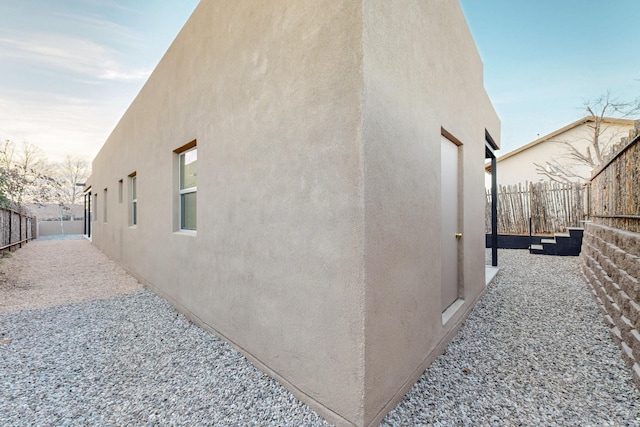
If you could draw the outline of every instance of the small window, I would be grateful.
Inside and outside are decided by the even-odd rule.
[[[107,200],[108,190],[106,187],[103,192],[103,222],[106,223],[107,223]]]
[[[185,230],[196,230],[197,226],[197,147],[194,147],[179,153],[179,217],[180,229]]]
[[[118,183],[118,202],[121,204],[123,201],[123,181],[121,178]]]
[[[130,193],[131,197],[130,202],[130,213],[129,218],[130,216],[129,225],[132,226],[137,226],[137,176],[135,172],[129,176],[130,183]]]
[[[98,220],[98,200],[97,189],[96,191],[93,195],[93,208],[94,216],[93,220],[96,221]]]

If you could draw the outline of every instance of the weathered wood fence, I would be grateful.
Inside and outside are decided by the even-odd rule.
[[[517,234],[524,235],[529,234],[529,226],[531,218],[532,233],[537,235],[552,234],[556,232],[564,232],[567,227],[576,227],[581,225],[580,221],[585,219],[585,200],[586,192],[584,184],[575,183],[540,182],[506,186],[498,186],[498,234]],[[487,233],[491,233],[491,191],[486,189],[485,228]]]
[[[596,170],[592,176],[589,207],[589,213],[594,222],[624,230],[635,232],[640,232],[640,134],[640,123],[637,123],[633,138],[625,138],[615,147],[610,159],[602,164],[604,165]]]
[[[0,251],[10,250],[16,247],[20,247],[29,241],[37,238],[37,221],[35,217],[30,216],[25,213],[9,209],[0,208]]]

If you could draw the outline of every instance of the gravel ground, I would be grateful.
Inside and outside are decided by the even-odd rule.
[[[422,425],[445,426],[456,425],[517,426],[529,425],[562,426],[640,426],[640,392],[633,385],[630,371],[622,362],[620,350],[612,340],[601,316],[578,270],[577,257],[532,256],[525,250],[500,250],[498,263],[501,270],[460,331],[441,356],[434,362],[396,408],[385,419],[381,425]]]
[[[28,309],[58,306],[64,304],[111,297],[132,292],[141,289],[141,285],[118,265],[93,246],[88,240],[74,236],[60,236],[56,238],[50,237],[45,240],[34,240],[15,252],[6,253],[0,264],[0,314],[8,313]]]
[[[223,426],[265,425],[278,426],[329,426],[321,418],[275,381],[258,370],[230,346],[178,315],[168,303],[145,289],[129,295],[53,308],[24,311],[0,317],[0,363],[0,425],[7,426],[173,425],[178,426],[218,425]]]
[[[111,298],[54,307],[24,310],[0,316],[0,425],[203,425],[322,426],[328,424],[276,382],[260,372],[231,347],[186,320],[165,301],[145,289]],[[530,255],[525,251],[500,251],[501,271],[444,355],[437,359],[399,405],[383,421],[382,425],[403,426],[495,425],[640,426],[640,397],[588,291],[577,272],[577,259]]]

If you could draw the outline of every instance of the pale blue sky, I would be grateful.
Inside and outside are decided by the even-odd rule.
[[[16,142],[27,141],[39,146],[54,159],[70,154],[92,160],[194,9],[199,0],[0,0],[0,139],[9,139]]]
[[[41,147],[53,159],[70,154],[92,159],[106,139],[197,4],[199,0],[0,0],[0,139],[28,141]],[[640,67],[634,25],[640,18],[640,0],[460,0],[485,66],[485,86],[502,121],[503,154],[584,116],[580,108],[584,100],[596,98],[608,90],[623,101],[640,96]]]
[[[549,133],[586,115],[582,107],[584,101],[595,99],[609,91],[621,101],[630,101],[640,96],[640,57],[637,53],[638,42],[637,25],[640,18],[640,0],[461,0],[460,2],[484,63],[485,87],[501,119],[502,125],[502,149],[498,154],[503,154]]]

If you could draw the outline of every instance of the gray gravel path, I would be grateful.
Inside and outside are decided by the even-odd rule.
[[[603,319],[578,271],[578,258],[530,255],[527,250],[500,250],[499,255],[500,272],[444,354],[433,363],[403,400],[383,421],[383,425],[422,425],[445,426],[455,425],[484,426],[640,426],[640,392],[633,385],[630,371],[622,361],[619,348],[613,343]]]
[[[258,371],[231,347],[186,320],[166,302],[145,289],[126,295],[57,307],[26,310],[0,316],[0,425],[207,425],[320,426],[329,425],[270,378]],[[514,425],[559,425],[563,426],[640,425],[640,394],[631,382],[631,378],[577,270],[577,259],[528,255],[527,251],[500,251],[502,270],[444,355],[438,358],[403,400],[382,422],[387,426]]]
[[[5,253],[0,261],[0,315],[25,310],[57,306],[96,299],[107,298],[140,290],[143,286],[84,238],[76,239],[67,239],[34,240],[15,252]]]
[[[163,300],[145,289],[128,295],[59,307],[18,312],[0,317],[0,426],[120,426],[157,425],[188,426],[211,425],[227,426],[262,425],[320,426],[329,425],[275,381],[258,370],[230,346],[188,321]]]

